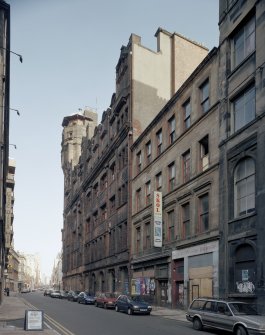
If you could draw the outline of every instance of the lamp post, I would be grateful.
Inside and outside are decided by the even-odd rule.
[[[6,50],[6,51],[15,55],[18,56],[21,63],[23,62],[23,58],[21,54],[19,54],[8,49],[3,47],[0,47],[1,49]]]

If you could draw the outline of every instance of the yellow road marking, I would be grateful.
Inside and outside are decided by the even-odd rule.
[[[45,313],[44,314],[44,318],[64,334],[67,335],[76,335],[73,333],[62,325],[49,316]],[[24,300],[25,304],[32,308],[32,309],[37,310],[39,309],[37,308],[24,299],[22,297],[22,300]]]

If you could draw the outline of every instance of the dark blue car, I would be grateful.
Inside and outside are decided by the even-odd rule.
[[[120,312],[125,312],[129,315],[136,314],[145,314],[150,315],[152,309],[151,305],[144,301],[140,296],[136,296],[120,295],[117,299],[115,305],[115,309],[117,312],[122,311]]]
[[[86,305],[90,304],[91,305],[95,304],[95,297],[86,292],[80,292],[77,298],[77,302],[81,304],[86,304]]]

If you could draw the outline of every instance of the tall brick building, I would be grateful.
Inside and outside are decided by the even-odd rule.
[[[83,135],[83,141],[70,146],[70,142],[74,140],[74,128],[81,125],[72,119],[73,133],[72,140],[67,144],[68,121],[69,117],[65,118],[63,123],[64,131],[62,146],[62,165],[65,177],[65,195],[63,241],[63,281],[66,289],[85,289],[92,292],[101,291],[130,291],[130,272],[131,194],[130,183],[132,171],[132,161],[130,148],[134,140],[138,137],[194,69],[198,65],[208,52],[206,48],[176,33],[171,33],[159,28],[156,34],[158,51],[154,52],[141,45],[141,37],[132,34],[127,46],[122,46],[120,56],[116,68],[116,91],[112,96],[110,106],[103,114],[101,122],[95,129],[94,134]],[[85,133],[85,122],[81,127]],[[70,148],[75,150],[76,156],[72,150],[69,156]]]

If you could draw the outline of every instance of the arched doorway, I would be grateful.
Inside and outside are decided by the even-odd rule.
[[[255,290],[256,280],[256,260],[254,248],[249,244],[245,243],[237,247],[235,254],[235,261],[234,265],[235,273],[235,291],[239,293],[249,294],[253,294]]]

